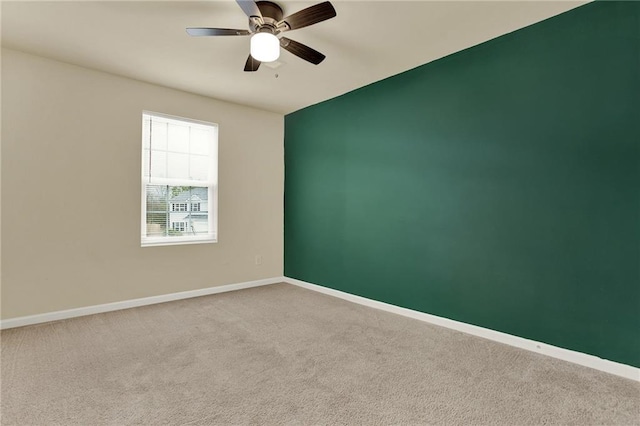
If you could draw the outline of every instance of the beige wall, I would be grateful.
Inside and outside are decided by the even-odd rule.
[[[279,276],[283,275],[283,116],[90,70],[11,50],[2,49],[2,224],[2,319]],[[145,110],[219,123],[219,243],[155,247],[140,248],[140,208],[141,114]],[[262,265],[255,265],[255,255],[262,255]]]

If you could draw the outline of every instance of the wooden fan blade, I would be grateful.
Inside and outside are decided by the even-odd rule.
[[[244,12],[248,17],[256,17],[263,18],[259,8],[254,0],[236,0],[237,3]]]
[[[330,2],[326,1],[307,8],[293,14],[284,18],[281,22],[286,23],[290,30],[294,30],[318,23],[336,16],[336,11]]]
[[[244,71],[247,72],[253,72],[257,71],[261,63],[261,62],[255,59],[250,55],[249,55],[245,64]]]
[[[325,55],[303,44],[285,37],[282,37],[280,40],[281,47],[293,54],[313,64],[317,65],[325,59]]]
[[[233,29],[213,28],[187,28],[186,30],[189,35],[194,36],[243,36],[251,34],[246,30]]]

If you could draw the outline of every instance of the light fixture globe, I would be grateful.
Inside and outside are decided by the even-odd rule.
[[[274,35],[267,32],[260,32],[252,35],[250,42],[250,52],[252,57],[258,61],[263,62],[271,62],[279,59],[280,47],[279,39]]]

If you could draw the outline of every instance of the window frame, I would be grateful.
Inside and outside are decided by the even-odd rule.
[[[142,247],[212,243],[218,243],[218,172],[219,164],[218,157],[219,135],[219,128],[217,123],[198,120],[144,110],[141,115],[141,134],[140,138],[141,146],[141,214],[140,243]],[[210,146],[209,160],[213,163],[210,164],[209,177],[208,181],[167,178],[151,178],[145,175],[145,151],[144,130],[146,116],[156,117],[162,120],[176,121],[193,125],[213,128],[214,136]],[[147,185],[207,187],[208,197],[207,204],[208,233],[204,235],[178,236],[156,236],[150,237],[146,235],[147,229],[147,214],[146,210],[147,204]],[[173,211],[173,205],[178,203],[170,203],[167,199],[167,214],[183,211]],[[186,213],[190,212],[190,201],[186,201]]]

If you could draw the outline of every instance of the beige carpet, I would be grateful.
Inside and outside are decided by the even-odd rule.
[[[324,424],[375,425],[380,424],[514,425],[527,424],[640,424],[640,384],[635,382],[428,324],[368,308],[285,284],[275,285],[3,331],[1,367],[1,420],[3,425],[97,425]]]

